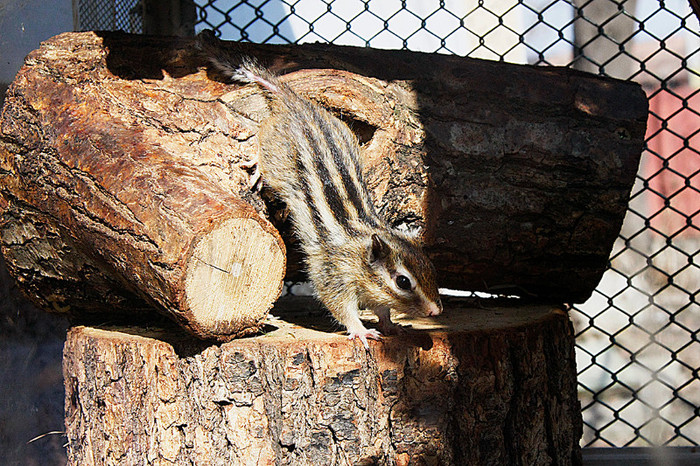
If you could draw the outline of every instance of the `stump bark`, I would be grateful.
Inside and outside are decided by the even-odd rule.
[[[529,465],[542,464],[580,464],[579,439],[583,428],[577,396],[572,327],[565,313],[550,306],[526,306],[515,309],[493,304],[477,309],[464,302],[447,301],[445,314],[434,320],[412,320],[413,328],[403,335],[370,342],[370,349],[333,332],[332,324],[308,301],[298,299],[281,304],[273,312],[278,318],[270,320],[267,334],[214,346],[196,344],[175,328],[75,327],[69,331],[64,353],[64,367],[69,464],[281,464],[306,465],[377,464],[398,465],[459,464]]]

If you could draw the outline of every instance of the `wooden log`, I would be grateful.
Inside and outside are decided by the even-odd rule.
[[[433,54],[324,45],[272,46],[224,44],[235,55],[245,52],[271,64],[297,92],[322,103],[348,122],[360,141],[365,164],[365,175],[380,209],[395,227],[422,232],[425,248],[437,268],[441,287],[517,295],[545,302],[583,302],[592,294],[607,266],[612,247],[621,227],[643,148],[648,110],[647,98],[639,84],[600,77],[564,68],[527,66]],[[117,57],[128,56],[134,45],[116,41]],[[141,65],[126,64],[115,58],[127,70],[139,69]],[[289,243],[284,226],[277,225]]]
[[[566,69],[531,67],[437,55],[317,45],[279,46],[227,44],[236,54],[251,54],[270,64],[297,91],[324,104],[348,122],[361,141],[367,179],[380,208],[396,227],[422,232],[426,248],[437,268],[441,286],[522,295],[549,302],[586,300],[603,274],[612,244],[619,230],[641,151],[647,103],[639,85],[595,77]],[[78,183],[112,184],[105,192],[119,199],[115,207],[122,219],[116,231],[142,231],[130,212],[154,211],[189,216],[178,204],[161,210],[159,198],[147,208],[140,193],[157,189],[184,194],[192,208],[211,201],[189,196],[190,180],[199,178],[222,209],[239,197],[272,220],[291,245],[287,278],[299,280],[300,261],[285,223],[285,214],[249,191],[245,172],[236,166],[255,153],[257,123],[267,116],[265,100],[255,88],[221,84],[203,71],[204,61],[193,54],[190,40],[125,35],[118,33],[66,33],[49,40],[31,55],[9,92],[3,115],[0,142],[6,231],[52,230],[70,238],[53,253],[35,256],[40,266],[27,267],[30,258],[10,251],[25,237],[3,234],[8,265],[30,296],[43,289],[39,302],[52,308],[82,310],[91,297],[105,293],[129,312],[133,295],[151,297],[142,287],[155,276],[141,273],[135,279],[132,266],[91,245],[81,255],[90,257],[89,273],[71,265],[47,278],[36,272],[46,265],[46,257],[66,258],[85,241],[60,214],[68,211],[65,200],[50,201],[51,212],[39,227],[30,227],[17,220],[27,205],[43,210],[52,176],[75,176]],[[171,166],[133,178],[126,163],[172,159]],[[105,215],[101,190],[98,198],[83,205],[96,219]],[[147,224],[164,242],[171,233],[154,220]],[[96,151],[102,151],[108,163],[83,163]],[[40,168],[51,175],[30,182],[32,170]],[[74,297],[67,296],[76,282],[87,288]],[[141,267],[162,262],[144,253]],[[42,165],[54,157],[65,170]],[[14,192],[15,187],[34,190],[32,196]],[[95,292],[86,275],[98,277]],[[109,189],[125,190],[121,197]]]
[[[151,304],[201,338],[227,339],[256,332],[281,291],[285,268],[284,244],[275,228],[232,190],[205,169],[207,159],[227,153],[225,144],[215,152],[206,144],[194,144],[186,126],[196,121],[213,119],[232,134],[241,128],[215,108],[197,120],[186,113],[193,110],[166,89],[146,88],[112,76],[103,65],[106,52],[101,46],[76,51],[64,48],[71,36],[65,36],[31,54],[9,91],[2,116],[0,152],[3,202],[2,243],[8,267],[30,297],[46,309],[75,316],[87,313],[141,312]],[[170,123],[164,130],[161,121],[169,117]],[[180,134],[164,134],[173,132],[178,120]],[[240,169],[239,182],[245,184],[245,175]]]
[[[607,266],[612,246],[621,228],[643,148],[648,106],[643,89],[636,83],[605,79],[563,68],[523,66],[446,56],[317,45],[289,52],[271,51],[269,61],[290,63],[284,70],[303,68],[289,76],[289,83],[300,93],[316,99],[345,117],[363,142],[366,176],[381,210],[397,228],[422,231],[425,248],[438,270],[441,287],[523,296],[545,302],[583,302],[592,294]],[[330,66],[353,71],[328,73],[304,68]]]
[[[475,308],[464,302],[446,301],[446,313],[437,319],[413,320],[413,331],[370,344],[369,350],[333,331],[333,325],[307,301],[294,300],[276,307],[266,334],[214,346],[196,345],[176,328],[76,327],[69,331],[64,353],[64,374],[66,385],[66,429],[69,464],[292,464],[296,465],[385,464],[496,464],[581,464],[579,441],[583,424],[577,399],[573,330],[565,313],[548,305],[513,308],[497,305]]]

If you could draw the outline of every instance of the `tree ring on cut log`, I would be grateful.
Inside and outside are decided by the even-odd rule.
[[[187,318],[192,327],[209,329],[208,333],[218,339],[227,339],[246,333],[252,333],[258,330],[271,307],[281,291],[285,268],[285,251],[275,235],[271,235],[255,218],[233,218],[225,221],[213,230],[202,236],[192,249],[185,277],[185,302],[192,315]]]

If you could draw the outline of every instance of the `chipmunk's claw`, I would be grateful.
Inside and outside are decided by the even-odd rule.
[[[361,341],[365,349],[369,349],[368,339],[378,340],[382,340],[382,334],[378,331],[374,329],[364,329],[360,331],[349,332],[348,339],[352,340],[357,338]]]

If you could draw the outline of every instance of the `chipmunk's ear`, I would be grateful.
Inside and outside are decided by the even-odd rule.
[[[372,234],[372,244],[369,253],[369,262],[373,263],[384,260],[389,254],[390,250],[389,246],[380,236],[376,234]]]

